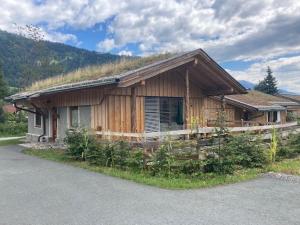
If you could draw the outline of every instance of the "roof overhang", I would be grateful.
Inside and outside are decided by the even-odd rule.
[[[285,111],[286,109],[286,108],[282,106],[277,104],[271,105],[254,105],[244,102],[236,100],[237,99],[230,98],[230,96],[225,96],[226,103],[230,104],[239,108],[245,109],[251,111],[258,111],[260,112],[265,111],[263,112],[270,111]]]

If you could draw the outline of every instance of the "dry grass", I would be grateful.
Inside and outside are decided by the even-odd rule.
[[[57,76],[38,81],[34,83],[30,86],[25,89],[27,91],[34,91],[52,87],[59,85],[67,84],[87,80],[92,80],[100,78],[109,76],[116,75],[148,65],[152,63],[172,57],[175,54],[166,53],[168,54],[162,54],[145,57],[130,59],[122,59],[119,61],[96,66],[89,66],[84,68],[80,68],[77,70],[66,74],[62,74]]]

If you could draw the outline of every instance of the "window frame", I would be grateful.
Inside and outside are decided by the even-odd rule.
[[[37,113],[34,113],[34,127],[37,128],[42,128],[43,120],[43,118],[41,114],[39,112],[38,114],[36,110],[34,111]],[[37,124],[37,116],[41,117],[40,118],[40,124]]]
[[[80,125],[80,119],[79,106],[73,106],[69,107],[69,122],[70,128],[78,128]],[[73,117],[72,116],[72,112],[75,108],[77,111],[77,126],[73,126],[72,121]]]

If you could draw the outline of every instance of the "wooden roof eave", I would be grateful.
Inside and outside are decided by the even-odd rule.
[[[120,83],[119,81],[118,87],[128,87],[135,84],[147,79],[151,78],[157,75],[173,69],[189,63],[193,63],[196,59],[193,57],[188,57],[188,58],[169,62],[164,65],[159,65],[159,64],[155,66],[147,68],[143,71],[139,71],[123,78],[120,78]]]
[[[227,103],[231,105],[236,106],[236,107],[244,109],[255,112],[256,110],[256,112],[260,110],[256,107],[252,105],[239,101],[233,100],[227,97],[225,97],[226,104]]]
[[[207,62],[210,66],[210,70],[214,73],[218,80],[223,83],[230,88],[223,90],[219,93],[219,89],[214,91],[207,91],[212,93],[209,93],[206,95],[212,95],[225,94],[223,95],[242,94],[247,93],[246,89],[229,74],[211,58],[201,49],[196,50],[178,57],[174,57],[173,59],[168,59],[164,62],[138,71],[122,78],[121,77],[119,82],[118,87],[127,87],[133,85],[142,81],[150,78],[167,71],[181,66],[185,64],[192,63],[192,65],[198,64],[201,60]],[[203,62],[200,63],[204,66]]]

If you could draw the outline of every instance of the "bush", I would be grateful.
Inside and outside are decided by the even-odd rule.
[[[68,146],[67,154],[73,158],[79,160],[85,160],[94,165],[139,171],[145,170],[154,176],[167,176],[167,177],[184,175],[193,176],[197,176],[203,173],[211,173],[232,174],[236,169],[247,168],[262,167],[268,162],[266,152],[263,148],[263,144],[259,139],[253,140],[253,136],[247,134],[226,138],[220,147],[211,149],[206,160],[197,160],[192,154],[182,157],[174,152],[171,142],[161,145],[158,150],[148,157],[146,163],[146,157],[142,149],[131,149],[130,145],[124,141],[114,142],[97,142],[94,137],[89,136],[85,130],[73,130],[68,132],[65,140]],[[299,144],[299,139],[294,138],[293,143]]]
[[[66,132],[66,136],[64,140],[67,146],[67,150],[66,153],[71,157],[77,160],[84,160],[87,152],[91,146],[95,147],[95,139],[91,136],[88,134],[87,130],[83,129],[71,129],[73,130],[69,130]]]
[[[246,168],[263,167],[267,162],[267,157],[266,152],[263,147],[262,143],[260,139],[253,139],[253,136],[247,134],[243,134],[243,135],[236,136],[231,138],[225,146],[224,152],[227,156],[233,163],[234,164],[244,168]]]
[[[129,157],[130,147],[126,142],[122,141],[119,142],[106,144],[104,148],[105,155],[106,159],[106,166],[113,167],[124,168],[127,166],[127,162]]]
[[[300,153],[300,134],[290,134],[288,138],[285,143],[280,142],[279,144],[279,148],[278,153],[279,158],[292,158],[298,156]]]
[[[176,163],[180,162],[179,163],[178,168],[179,168],[178,172],[179,172],[186,175],[195,176],[203,172],[203,170],[204,162],[200,160],[188,159],[190,160],[180,160],[182,161],[177,160]]]
[[[171,174],[172,164],[174,161],[174,155],[172,155],[170,151],[170,147],[167,145],[161,145],[159,149],[157,150],[152,158],[152,163],[151,167],[152,175],[162,174],[165,175],[169,175]]]
[[[145,167],[145,158],[144,153],[142,149],[135,149],[131,151],[130,151],[129,155],[130,154],[128,159],[127,160],[127,164],[128,168],[129,168],[135,171],[140,171],[144,169]]]
[[[204,168],[204,172],[228,173],[229,174],[233,173],[237,169],[246,168],[263,167],[267,162],[267,158],[266,153],[260,140],[259,139],[253,140],[253,137],[251,135],[244,134],[236,136],[230,137],[223,144],[220,149],[215,149],[211,150],[211,153],[206,161]]]

